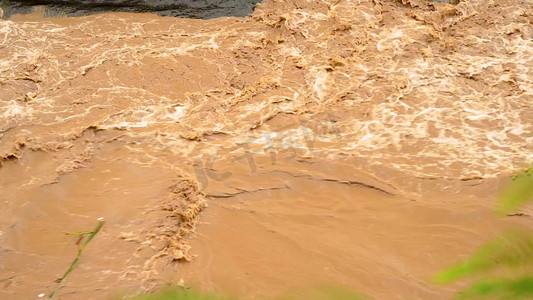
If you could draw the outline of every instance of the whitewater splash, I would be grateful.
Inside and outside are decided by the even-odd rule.
[[[302,178],[369,188],[380,195],[391,195],[434,203],[423,196],[429,193],[471,193],[467,187],[518,170],[533,162],[533,76],[533,30],[531,26],[532,1],[463,1],[455,5],[418,0],[402,1],[281,1],[271,0],[260,3],[251,17],[202,20],[167,18],[149,14],[111,13],[78,18],[44,18],[18,16],[0,22],[0,142],[2,203],[6,203],[0,221],[0,237],[9,283],[8,295],[22,295],[27,288],[22,278],[31,266],[22,267],[20,261],[36,251],[26,240],[37,238],[30,228],[41,228],[37,221],[25,221],[16,229],[27,209],[38,209],[37,215],[49,218],[52,211],[60,215],[61,224],[53,224],[46,233],[53,236],[83,218],[86,227],[105,210],[112,215],[106,238],[124,253],[140,253],[126,263],[94,262],[102,276],[101,287],[111,287],[120,277],[125,288],[142,277],[150,286],[161,282],[167,262],[192,258],[183,239],[193,232],[206,199],[232,198],[244,192],[296,189],[290,183]],[[45,269],[52,274],[60,272],[54,261],[66,253],[45,252]],[[252,180],[271,172],[293,174],[285,178]],[[69,238],[58,236],[47,246],[69,245]],[[85,279],[95,275],[85,269]],[[79,293],[92,291],[77,287]]]

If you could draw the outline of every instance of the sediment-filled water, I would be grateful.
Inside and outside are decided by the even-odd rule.
[[[72,18],[44,18],[42,11],[0,20],[0,278],[1,299],[32,299],[51,292],[78,252],[77,238],[67,234],[92,230],[101,216],[106,224],[83,253],[80,264],[61,285],[57,295],[61,299],[102,299],[118,293],[136,293],[172,283],[249,298],[273,297],[323,284],[344,286],[377,299],[448,299],[460,286],[434,284],[433,274],[462,258],[508,226],[533,227],[530,208],[518,216],[498,217],[492,211],[497,194],[509,175],[533,163],[533,2],[525,0],[461,1],[457,5],[416,0],[305,1],[264,0],[249,17],[225,17],[206,20],[166,17],[150,13],[111,12]]]

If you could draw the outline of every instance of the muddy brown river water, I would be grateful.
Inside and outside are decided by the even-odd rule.
[[[533,1],[462,0],[456,5],[415,0],[303,1],[265,0],[250,17],[201,20],[162,17],[154,14],[108,13],[76,18],[43,18],[36,13],[0,20],[0,299],[37,299],[41,292],[48,296],[77,253],[76,237],[66,234],[91,230],[101,216],[106,221],[102,229],[86,249],[78,266],[60,286],[56,299],[105,299],[113,295],[134,294],[173,282],[248,299],[294,294],[319,285],[343,286],[377,299],[449,299],[462,285],[435,285],[432,277],[508,227],[533,227],[532,210],[527,207],[520,216],[498,217],[493,213],[494,201],[509,175],[533,163]]]

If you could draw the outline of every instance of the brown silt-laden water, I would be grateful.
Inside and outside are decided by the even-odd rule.
[[[62,282],[54,299],[106,299],[114,295],[147,292],[171,282],[248,299],[286,295],[321,285],[343,286],[376,299],[449,299],[462,285],[436,285],[432,279],[436,272],[471,254],[476,248],[508,227],[533,228],[530,207],[517,216],[499,217],[493,213],[494,201],[509,175],[533,163],[533,3],[527,0],[463,1],[453,4],[413,0],[303,1],[264,0],[249,17],[225,17],[206,20],[166,17],[148,13],[111,12],[80,17],[45,18],[41,11],[0,20],[0,299],[34,299],[52,292],[79,250],[79,237],[67,234],[93,230],[98,218],[104,218],[105,224],[83,252],[79,266]]]

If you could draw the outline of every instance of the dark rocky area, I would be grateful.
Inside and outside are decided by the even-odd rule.
[[[202,19],[208,19],[227,16],[243,17],[252,13],[255,6],[261,0],[17,0],[2,0],[0,6],[4,12],[3,18],[7,18],[11,15],[18,13],[28,13],[33,11],[36,6],[41,6],[46,16],[80,16],[109,11],[136,12],[154,12],[164,16],[171,16]]]

